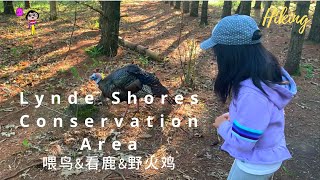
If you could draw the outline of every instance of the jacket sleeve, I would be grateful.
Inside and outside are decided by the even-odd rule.
[[[248,151],[252,150],[256,143],[263,134],[269,124],[270,120],[270,114],[268,104],[268,100],[260,95],[252,93],[242,93],[244,94],[239,94],[237,100],[235,101],[236,107],[234,111],[230,112],[230,121],[226,121],[221,124],[218,129],[218,133],[222,136],[226,143],[235,148],[239,151]]]

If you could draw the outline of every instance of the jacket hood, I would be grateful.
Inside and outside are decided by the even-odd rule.
[[[267,98],[276,105],[279,109],[283,109],[291,100],[293,97],[297,92],[297,88],[295,83],[288,73],[283,67],[282,70],[282,77],[283,81],[287,81],[290,83],[286,85],[271,84],[268,86],[264,83],[262,81],[261,85],[264,90],[267,94]],[[249,79],[242,81],[239,85],[244,86],[251,88],[264,94],[265,95],[263,92],[254,85],[251,79]]]

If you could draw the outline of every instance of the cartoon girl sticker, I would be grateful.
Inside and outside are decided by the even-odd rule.
[[[26,19],[28,22],[28,28],[30,29],[31,26],[31,35],[34,35],[35,33],[35,26],[36,22],[39,17],[39,13],[35,12],[37,11],[31,10],[26,14]]]

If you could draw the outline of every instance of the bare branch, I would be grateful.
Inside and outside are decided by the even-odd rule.
[[[85,6],[97,12],[103,16],[105,17],[104,14],[104,12],[100,9],[95,8],[92,6],[88,4],[81,2],[81,3],[78,1],[74,1],[77,3]]]

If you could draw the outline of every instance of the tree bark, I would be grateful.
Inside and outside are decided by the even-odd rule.
[[[259,27],[263,27],[262,22],[263,24],[263,20],[266,14],[267,10],[271,7],[272,1],[266,1],[264,5],[264,9],[261,20],[260,19]]]
[[[208,25],[208,1],[203,0],[205,1],[202,2],[201,13],[201,18],[200,25]]]
[[[174,8],[175,9],[180,9],[181,7],[181,1],[176,1]]]
[[[232,15],[231,14],[232,5],[232,1],[224,1],[224,3],[222,13],[221,18],[228,16]]]
[[[235,12],[235,14],[239,14],[242,4],[242,2],[241,0]]]
[[[190,11],[190,2],[188,1],[183,1],[183,13],[189,13]]]
[[[299,32],[301,25],[296,23],[293,23],[293,25],[291,33],[291,37],[289,45],[289,47],[285,64],[285,68],[288,72],[290,74],[295,74],[299,73],[299,69],[302,51],[305,34],[305,30],[301,35]],[[296,15],[300,16],[301,17],[305,15],[308,15],[309,5],[310,7],[310,1],[299,1],[297,2]]]
[[[100,2],[102,7],[103,15],[100,15],[101,19],[101,38],[98,45],[98,48],[102,48],[102,53],[106,55],[106,56],[113,57],[117,55],[118,46],[119,38],[119,33],[120,13],[120,1],[102,1]]]
[[[256,0],[255,2],[254,9],[259,9],[260,11],[261,7],[261,1]]]
[[[57,18],[57,8],[56,10],[57,2],[55,1],[50,1],[50,15],[49,19],[52,21],[56,20]]]
[[[192,1],[191,3],[191,7],[190,16],[194,17],[198,17],[198,11],[199,5],[199,1]]]
[[[241,5],[240,9],[239,14],[246,15],[250,16],[251,8],[251,1],[244,1],[240,3],[242,4]]]
[[[169,1],[164,1],[166,5],[167,3],[168,5]]]
[[[316,5],[313,17],[310,31],[308,36],[308,40],[314,41],[315,42],[320,43],[320,1],[318,0],[316,3]]]
[[[16,13],[14,11],[13,2],[11,1],[3,1],[4,5],[4,14],[8,14],[12,15]]]
[[[290,5],[290,1],[288,1],[286,0],[284,5],[287,9],[286,13],[284,14],[288,15]]]
[[[170,6],[174,6],[174,1],[170,1]]]
[[[27,9],[31,8],[30,3],[30,1],[24,1],[24,8]]]

